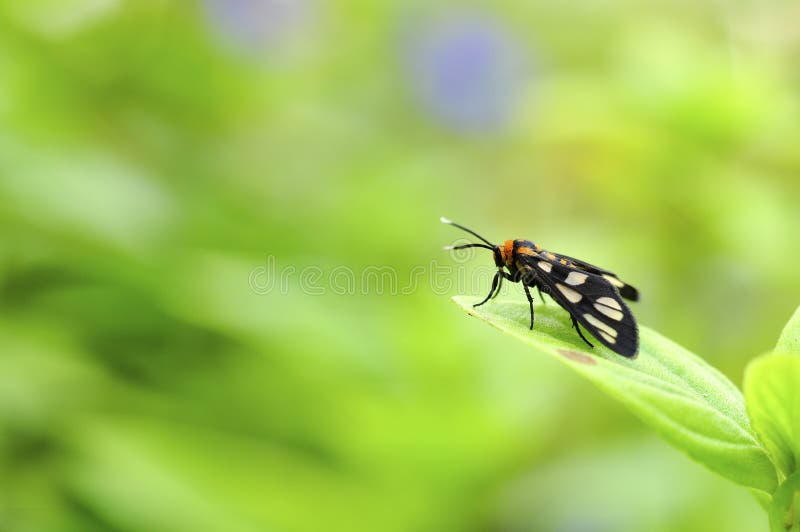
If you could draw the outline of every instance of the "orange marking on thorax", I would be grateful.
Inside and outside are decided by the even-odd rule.
[[[504,244],[504,258],[506,265],[510,267],[512,263],[513,257],[514,240],[506,240]]]

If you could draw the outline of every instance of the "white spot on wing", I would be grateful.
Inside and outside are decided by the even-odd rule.
[[[609,281],[612,284],[618,288],[621,288],[625,286],[625,283],[624,283],[615,277],[610,275],[604,274],[603,277]]]
[[[600,331],[605,333],[615,338],[617,337],[617,331],[594,316],[590,314],[586,313],[582,315],[586,321],[595,327]]]
[[[559,283],[557,283],[556,286],[558,289],[570,302],[575,303],[579,302],[582,298],[582,295],[576,291],[570,288]]]
[[[601,337],[611,344],[615,344],[616,343],[616,339],[614,338],[602,331],[599,332],[599,333]]]
[[[544,261],[539,261],[538,263],[538,267],[546,272],[551,272],[553,266],[549,263]]]
[[[622,310],[620,303],[616,299],[609,297],[605,296],[597,299],[596,303],[619,310]]]
[[[596,303],[593,307],[603,314],[617,321],[621,321],[624,315],[621,311],[609,308],[605,306]]]
[[[584,283],[588,277],[588,275],[583,273],[572,271],[568,275],[565,281],[567,284],[575,286],[580,285]]]

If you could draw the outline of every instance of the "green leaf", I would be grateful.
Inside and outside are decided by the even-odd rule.
[[[794,354],[776,353],[761,356],[750,363],[745,371],[744,390],[749,414],[754,428],[784,478],[789,476],[796,470],[800,453],[800,356]]]
[[[800,354],[800,308],[799,306],[784,328],[778,341],[775,351],[779,352],[795,354]]]
[[[773,496],[768,512],[770,527],[771,532],[796,532],[800,531],[800,522],[797,510],[797,498],[800,493],[800,473],[794,473],[782,483]]]
[[[459,296],[453,300],[468,312],[539,351],[556,357],[625,405],[646,423],[658,431],[667,441],[710,469],[739,484],[772,494],[777,485],[776,472],[766,452],[750,426],[741,392],[725,376],[698,357],[646,327],[640,327],[640,349],[638,358],[630,360],[616,354],[596,342],[594,350],[587,347],[571,327],[568,314],[553,303],[535,306],[536,320],[534,332],[529,330],[528,304],[524,302],[494,301],[477,308],[471,307],[479,299]]]

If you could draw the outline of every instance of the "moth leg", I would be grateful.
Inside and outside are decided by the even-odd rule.
[[[531,287],[535,287],[543,304],[547,304],[543,296],[543,293],[541,289],[541,284],[535,276],[533,276],[528,278],[528,285]],[[522,282],[525,283],[525,280]]]
[[[493,296],[492,295],[492,299],[496,298],[499,294],[501,290],[504,278],[505,278],[500,271],[496,276],[497,278],[497,275],[500,275],[498,285],[496,290]]]
[[[546,302],[544,299],[541,289],[537,283],[536,289],[537,288],[538,293],[543,304],[546,304]]]
[[[492,282],[491,288],[489,293],[484,300],[479,303],[473,305],[473,307],[477,307],[482,305],[490,299],[497,288],[498,283],[498,279],[500,275],[498,271],[495,275]]]
[[[530,323],[530,329],[533,330],[534,324],[534,316],[533,303],[533,299],[530,293],[528,286],[523,284],[524,289],[529,303],[531,320]]]
[[[572,323],[578,334],[583,340],[588,345],[593,348],[593,344],[588,341],[583,334],[574,316],[571,316],[572,322]]]

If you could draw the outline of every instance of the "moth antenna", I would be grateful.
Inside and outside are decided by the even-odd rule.
[[[496,246],[472,230],[467,228],[448,219],[444,217],[440,217],[440,221],[445,224],[452,225],[469,233],[478,238],[489,246],[491,250]]]
[[[484,244],[476,243],[469,243],[469,244],[454,246],[446,246],[442,248],[445,250],[458,250],[478,247],[493,250],[494,248]]]

